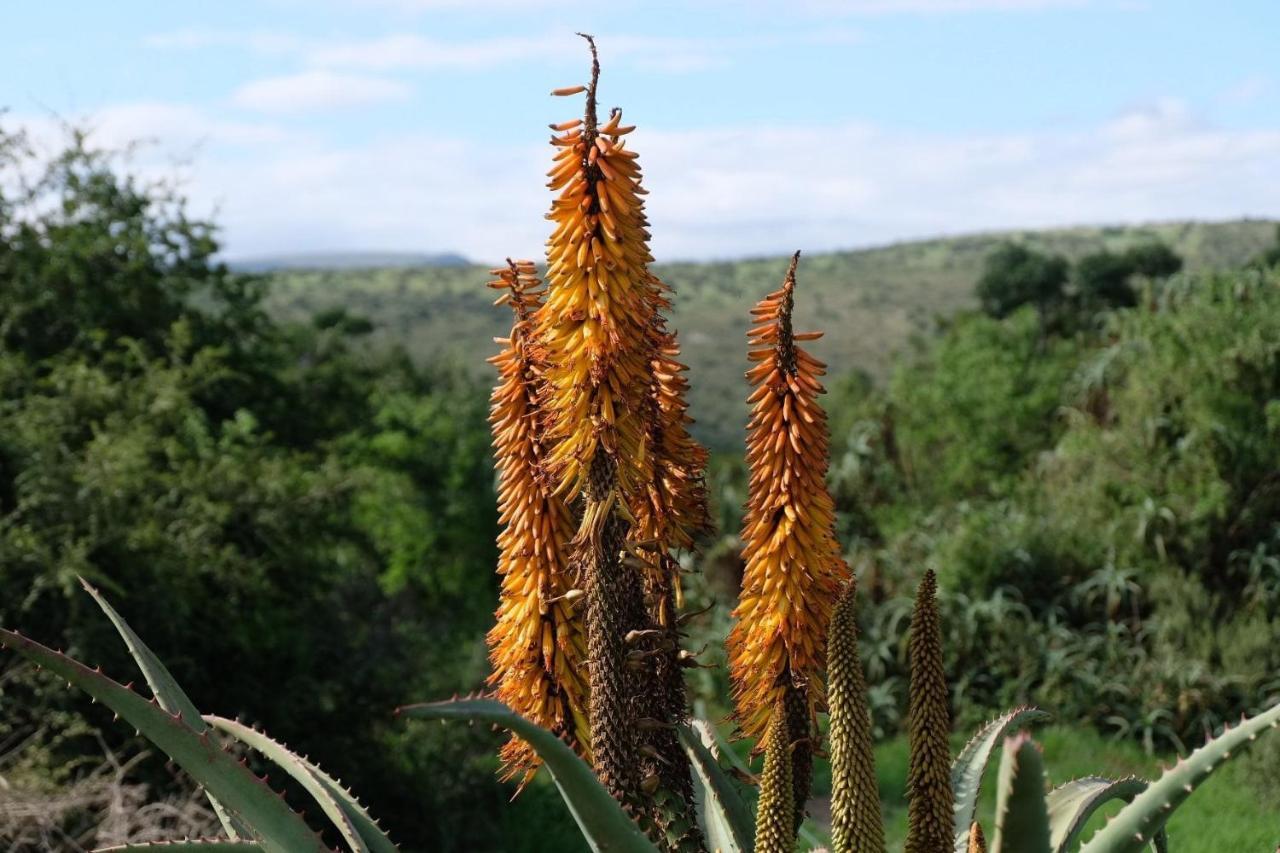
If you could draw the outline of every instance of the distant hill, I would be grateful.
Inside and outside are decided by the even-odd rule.
[[[999,242],[1010,239],[1075,258],[1101,248],[1119,249],[1154,237],[1169,243],[1193,269],[1239,266],[1275,241],[1275,222],[1247,220],[1219,223],[1177,223],[996,233],[901,243],[880,248],[803,256],[799,270],[796,328],[825,330],[826,336],[813,344],[814,353],[828,362],[832,376],[857,369],[883,380],[895,354],[906,347],[913,335],[930,332],[936,319],[975,305],[972,292],[984,258]],[[274,275],[273,309],[296,320],[339,305],[374,320],[379,341],[404,345],[417,359],[450,359],[487,379],[492,370],[483,360],[497,349],[491,339],[509,331],[509,312],[492,307],[486,267],[470,265],[412,268],[283,270]],[[745,335],[750,305],[779,284],[787,266],[784,258],[760,258],[725,262],[658,264],[654,271],[676,290],[671,324],[679,331],[692,386],[691,405],[699,438],[717,449],[739,447],[745,422]]]
[[[253,258],[229,261],[228,266],[233,270],[250,273],[266,273],[282,271],[322,270],[329,271],[361,271],[383,269],[406,269],[422,267],[464,267],[470,265],[470,261],[462,255],[451,253],[438,253],[434,254],[395,252],[315,252]]]

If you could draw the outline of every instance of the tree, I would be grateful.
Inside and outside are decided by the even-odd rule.
[[[1103,250],[1083,257],[1077,262],[1074,272],[1075,284],[1080,301],[1085,308],[1129,307],[1136,303],[1136,293],[1130,285],[1130,278],[1133,272],[1132,261],[1125,255]]]
[[[266,279],[236,275],[216,261],[215,225],[188,216],[179,195],[129,176],[121,159],[74,133],[65,152],[44,163],[17,138],[0,132],[0,502],[0,621],[90,653],[106,670],[126,674],[132,665],[100,619],[88,618],[76,589],[79,574],[110,592],[138,631],[167,651],[174,674],[203,706],[269,724],[290,745],[317,754],[396,822],[393,831],[416,849],[494,849],[496,825],[464,820],[461,803],[502,797],[489,786],[477,738],[421,738],[387,731],[388,710],[410,697],[475,689],[483,680],[483,632],[493,591],[496,523],[483,390],[466,379],[359,346],[367,322],[331,312],[305,324],[280,324],[264,310]],[[85,733],[109,720],[27,673],[0,682],[0,742],[16,742],[45,728],[50,716],[83,715]],[[31,741],[45,775],[77,772],[85,738],[42,742]],[[443,786],[425,770],[442,762],[466,768]],[[164,786],[170,777],[143,766],[144,781]],[[108,726],[102,731],[112,749],[129,749]]]
[[[1082,307],[1087,309],[1129,307],[1137,303],[1137,293],[1133,286],[1134,275],[1154,280],[1164,279],[1180,271],[1183,265],[1182,259],[1165,244],[1158,241],[1151,241],[1133,247],[1119,254],[1105,250],[1083,257],[1075,266],[1075,282]]]
[[[1183,266],[1183,260],[1166,244],[1155,240],[1132,247],[1126,253],[1135,274],[1154,279],[1163,279],[1179,272]]]
[[[1053,305],[1061,300],[1064,286],[1068,278],[1068,264],[1065,258],[1057,255],[1046,255],[1015,243],[1005,243],[988,255],[982,276],[977,284],[977,293],[984,312],[995,318],[1005,317],[1024,305],[1034,305],[1043,316]]]
[[[1280,226],[1277,225],[1275,243],[1251,260],[1247,265],[1249,268],[1260,268],[1264,269],[1280,265]]]

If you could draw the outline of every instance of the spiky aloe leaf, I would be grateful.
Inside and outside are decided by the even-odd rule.
[[[1054,853],[1064,853],[1075,841],[1091,816],[1105,804],[1117,799],[1130,801],[1148,786],[1146,781],[1133,777],[1117,780],[1094,776],[1071,780],[1053,789],[1048,795],[1047,802],[1050,826],[1050,842]]]
[[[284,800],[222,748],[208,732],[198,733],[185,723],[179,713],[170,714],[160,708],[156,699],[150,701],[73,659],[13,632],[0,629],[0,646],[7,647],[90,694],[126,720],[254,830],[264,851],[284,853],[328,850],[320,838]]]
[[[203,718],[209,725],[232,736],[261,753],[283,769],[309,793],[334,824],[354,853],[396,853],[397,848],[353,796],[345,790],[339,782],[310,761],[263,733],[236,721],[212,715]]]
[[[742,798],[737,788],[699,737],[687,727],[681,726],[678,730],[681,743],[689,758],[694,771],[695,791],[709,847],[722,853],[751,853],[754,845],[754,822],[750,808]]]
[[[591,769],[564,743],[553,734],[518,715],[501,703],[491,699],[465,699],[405,706],[397,710],[397,714],[411,718],[444,720],[455,719],[485,722],[506,728],[525,739],[536,751],[551,775],[589,845],[599,853],[657,853],[657,849],[598,781]]]
[[[184,853],[184,851],[193,851],[197,853],[260,853],[264,849],[256,843],[243,841],[219,839],[193,839],[178,841],[149,842],[122,845],[96,849],[91,853],[121,853],[125,851],[164,851],[164,853]]]
[[[1153,782],[1103,828],[1096,833],[1081,847],[1081,853],[1139,853],[1163,827],[1174,810],[1220,765],[1268,729],[1280,726],[1280,702],[1264,712],[1243,721],[1234,729],[1224,728],[1223,732],[1174,766]]]
[[[162,709],[172,714],[180,714],[184,723],[197,733],[203,733],[207,727],[196,707],[159,659],[97,590],[83,578],[79,577],[81,585],[100,607],[115,627],[143,674],[147,683]],[[251,831],[233,815],[229,814],[212,794],[206,792],[209,801],[224,830],[232,840],[238,840],[242,837],[252,837]]]
[[[1039,749],[1026,733],[1005,738],[999,772],[999,787],[997,795],[995,835],[991,853],[1050,853],[1050,833],[1046,804],[1043,762]]]
[[[983,725],[959,753],[951,767],[951,783],[955,798],[955,820],[954,827],[955,853],[965,853],[969,850],[971,826],[975,819],[981,783],[993,751],[1009,731],[1023,727],[1030,723],[1047,719],[1050,715],[1037,708],[1028,706],[1013,709]]]
[[[710,750],[713,744],[716,753],[724,758],[730,766],[743,778],[751,778],[755,776],[750,767],[735,750],[732,745],[718,727],[701,719],[694,722],[701,732],[706,732],[701,741]],[[822,848],[825,842],[811,827],[810,822],[801,825],[798,834],[798,838],[811,848],[816,849]],[[753,811],[757,800],[752,788],[745,788],[741,795],[749,810]],[[705,708],[698,712],[703,713]]]

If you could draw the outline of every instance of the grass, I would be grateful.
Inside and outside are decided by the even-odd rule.
[[[1101,248],[1121,249],[1142,240],[1163,239],[1194,269],[1239,265],[1273,243],[1274,223],[1250,220],[1222,223],[1170,223],[1138,227],[1097,227],[990,234],[904,243],[875,249],[804,256],[800,270],[796,320],[798,328],[826,330],[825,338],[812,344],[815,355],[827,361],[834,376],[856,369],[881,379],[888,373],[894,354],[907,348],[913,336],[930,333],[936,321],[973,306],[972,291],[985,256],[1005,238],[1074,258]],[[492,377],[484,359],[495,350],[492,339],[509,331],[509,313],[492,307],[485,266],[282,271],[273,275],[272,309],[285,318],[302,319],[339,306],[374,320],[376,343],[402,346],[417,360],[451,361],[487,381]],[[680,332],[686,362],[691,368],[691,408],[698,438],[716,450],[740,450],[745,422],[745,336],[750,305],[779,285],[787,264],[783,257],[719,262],[658,264],[654,270],[676,290],[671,324]]]

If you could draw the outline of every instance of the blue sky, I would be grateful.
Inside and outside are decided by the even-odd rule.
[[[364,249],[462,252],[479,259],[538,254],[544,236],[546,123],[572,117],[580,102],[547,97],[551,88],[583,81],[587,57],[575,29],[597,34],[603,61],[602,98],[640,126],[633,138],[646,172],[655,249],[660,258],[720,257],[850,247],[967,231],[1083,223],[1280,215],[1280,3],[1173,0],[704,0],[698,3],[507,0],[297,0],[71,3],[6,3],[4,49],[0,51],[0,100],[8,126],[24,125],[42,145],[53,146],[59,120],[87,122],[106,146],[146,138],[135,167],[147,174],[180,176],[197,210],[217,215],[229,257],[300,251]]]

